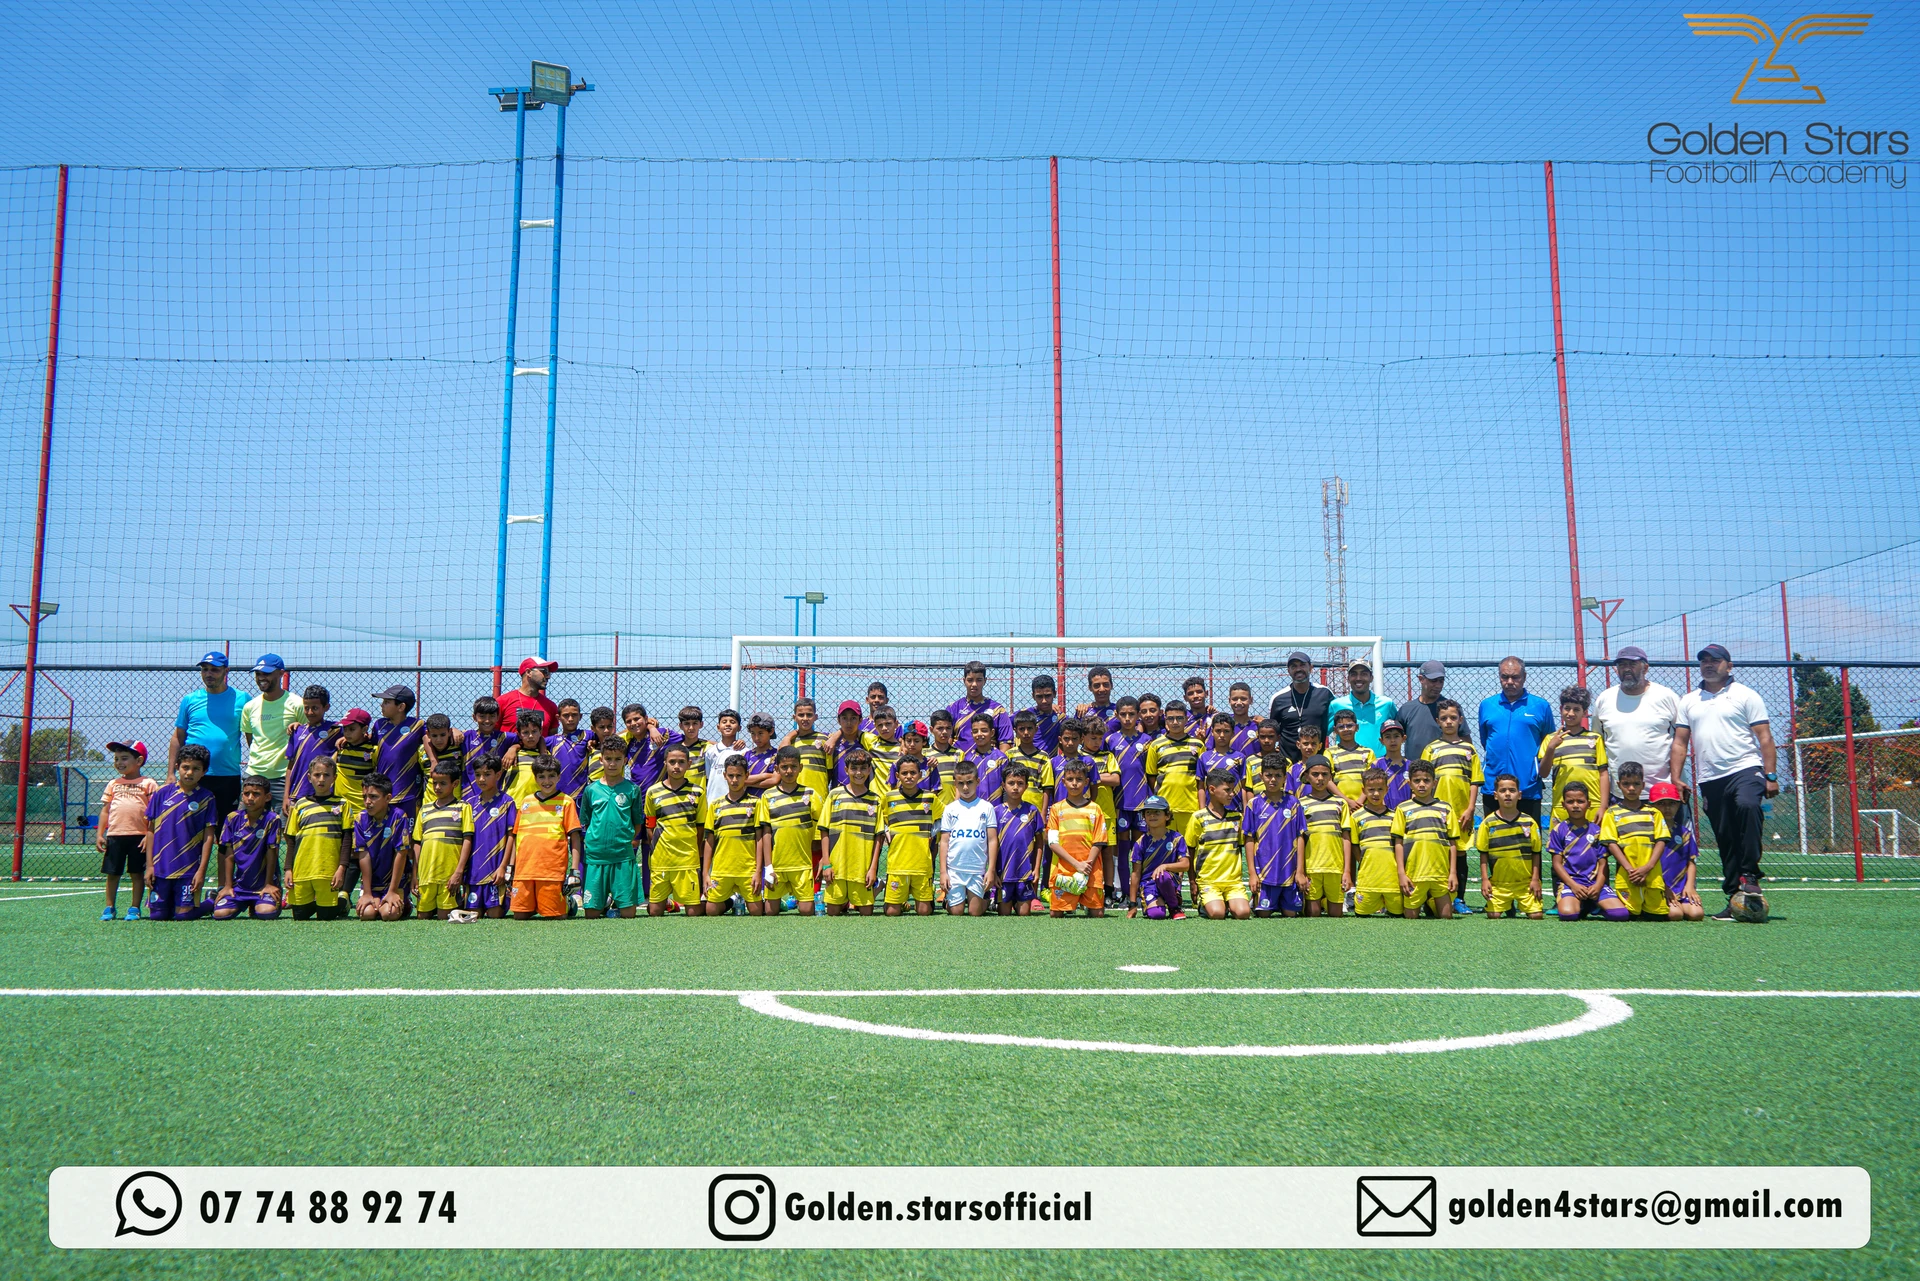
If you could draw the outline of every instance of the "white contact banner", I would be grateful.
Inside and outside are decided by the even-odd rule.
[[[66,1249],[313,1249],[1060,1248],[1369,1248],[1789,1249],[1862,1247],[1871,1236],[1871,1179],[1858,1167],[607,1167],[61,1167],[49,1181],[49,1237]]]

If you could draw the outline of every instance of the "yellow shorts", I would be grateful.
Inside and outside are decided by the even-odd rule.
[[[1355,897],[1355,915],[1370,916],[1384,910],[1393,915],[1398,916],[1404,914],[1407,898],[1397,891],[1392,893],[1377,891],[1357,890]]]
[[[1230,902],[1234,899],[1251,902],[1245,883],[1239,880],[1216,883],[1202,880],[1199,885],[1199,898],[1202,906],[1214,903]]]
[[[874,890],[862,881],[847,879],[833,879],[826,882],[823,888],[825,903],[831,905],[872,906],[874,899]]]
[[[1405,897],[1405,906],[1417,911],[1428,903],[1438,905],[1452,902],[1452,896],[1445,881],[1412,881],[1413,892]]]
[[[1614,887],[1616,892],[1631,914],[1665,916],[1670,912],[1669,896],[1664,886],[1634,885],[1624,877],[1617,877]]]
[[[1320,901],[1338,903],[1344,903],[1344,890],[1342,884],[1342,874],[1338,872],[1310,872],[1306,898],[1311,901]]]
[[[330,879],[322,880],[297,880],[292,882],[288,903],[293,906],[312,905],[316,907],[329,908],[339,905],[339,892],[332,887]]]
[[[790,895],[800,902],[810,901],[816,892],[813,872],[810,866],[784,868],[776,867],[772,869],[773,883],[764,893],[765,900],[777,902]]]
[[[711,886],[706,893],[706,900],[711,903],[722,903],[738,893],[747,902],[762,902],[762,892],[754,886],[755,874],[750,874],[734,876],[713,876]]]
[[[917,902],[930,902],[934,899],[936,886],[930,873],[889,873],[886,879],[885,902],[889,906],[904,905],[910,898]]]
[[[648,903],[663,903],[671,900],[685,907],[694,905],[702,901],[700,889],[700,874],[697,869],[689,868],[659,869],[654,868],[651,875],[648,896]]]
[[[421,915],[444,910],[453,910],[462,907],[459,898],[443,881],[423,881],[417,893],[416,912]]]
[[[1496,862],[1490,884],[1483,887],[1487,913],[1491,915],[1504,913],[1510,904],[1517,905],[1520,911],[1529,915],[1542,912],[1544,906],[1541,897],[1532,893],[1530,874],[1510,879],[1502,876],[1500,867]]]

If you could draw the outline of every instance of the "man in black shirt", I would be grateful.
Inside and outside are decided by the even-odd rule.
[[[1300,760],[1297,741],[1299,728],[1304,723],[1312,724],[1325,734],[1333,697],[1331,689],[1311,683],[1311,657],[1303,651],[1295,651],[1288,656],[1287,666],[1291,684],[1278,692],[1271,701],[1269,715],[1279,725],[1279,746],[1291,763]]]

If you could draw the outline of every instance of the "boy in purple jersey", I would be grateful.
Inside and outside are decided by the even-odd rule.
[[[1556,885],[1558,918],[1564,922],[1579,921],[1597,913],[1612,921],[1627,921],[1631,913],[1607,879],[1607,852],[1600,839],[1600,824],[1589,819],[1590,791],[1583,781],[1568,782],[1561,798],[1567,818],[1554,824],[1547,841],[1547,851]]]
[[[624,705],[622,715],[628,749],[627,778],[643,791],[664,777],[664,758],[667,742],[667,735],[660,730],[643,705],[637,702]],[[599,757],[587,766],[590,782],[599,766]],[[589,739],[596,742],[600,733],[612,731],[610,724],[606,731],[598,731]]]
[[[1187,708],[1187,722],[1190,732],[1197,736],[1203,733],[1206,727],[1210,727],[1215,710],[1208,702],[1209,683],[1205,678],[1195,675],[1187,678],[1183,683],[1182,689]]]
[[[1662,855],[1663,882],[1667,885],[1670,920],[1701,921],[1706,916],[1696,886],[1698,844],[1690,813],[1682,801],[1678,787],[1671,782],[1657,782],[1649,789],[1649,801],[1661,812],[1667,823],[1670,835]]]
[[[978,712],[972,717],[971,726],[974,731],[971,740],[974,746],[967,751],[966,758],[975,764],[978,776],[977,796],[991,800],[999,800],[1004,782],[1003,773],[1008,763],[1007,755],[997,742],[997,715],[989,712]]]
[[[475,700],[472,713],[476,728],[463,732],[460,743],[460,759],[463,769],[463,786],[473,786],[475,766],[480,759],[486,756],[503,756],[511,737],[501,727],[501,713],[498,701],[489,695]],[[578,719],[578,702],[574,704],[576,726]]]
[[[148,838],[149,920],[194,920],[213,905],[199,901],[212,853],[217,819],[213,792],[201,785],[211,759],[206,747],[191,743],[180,749],[175,768],[175,782],[162,786],[150,799],[146,808],[151,830]]]
[[[568,698],[559,703],[559,731],[544,740],[546,750],[561,766],[560,790],[578,801],[588,781],[588,757],[592,749],[586,733],[581,727],[582,709],[577,699]]]
[[[777,750],[772,740],[777,726],[769,714],[756,712],[749,717],[747,727],[752,746],[744,753],[748,772],[748,794],[756,798],[779,781],[774,761]]]
[[[1029,771],[1025,766],[1015,763],[1006,766],[1001,777],[1003,789],[1012,797],[1011,802],[1003,801],[995,806],[999,842],[997,864],[991,871],[987,887],[990,892],[997,890],[998,910],[1001,915],[1030,915],[1037,890],[1040,871],[1036,854],[1045,834],[1045,817],[1039,808],[1026,800]]]
[[[1104,745],[1117,765],[1116,804],[1117,853],[1124,867],[1130,868],[1132,846],[1146,831],[1138,809],[1152,791],[1144,772],[1144,758],[1152,737],[1141,728],[1139,720],[1139,699],[1126,695],[1116,703],[1116,728],[1106,736]]]
[[[257,919],[273,919],[280,914],[279,871],[283,821],[282,812],[271,808],[272,798],[268,780],[251,774],[242,779],[240,807],[227,817],[219,836],[218,888],[211,911],[214,919],[231,919],[244,911]]]
[[[1087,762],[1091,768],[1091,759],[1082,752],[1082,730],[1080,721],[1070,718],[1060,724],[1056,751],[1049,759],[1055,782],[1049,802],[1067,799],[1068,792],[1063,773],[1067,765],[1077,760]],[[1099,771],[1093,767],[1089,782],[1089,796]]]
[[[1150,692],[1138,695],[1137,704],[1139,729],[1150,739],[1158,736],[1164,732],[1163,703],[1158,695]]]
[[[1142,913],[1149,919],[1184,919],[1181,884],[1183,877],[1191,871],[1192,859],[1183,835],[1170,829],[1171,807],[1164,797],[1148,795],[1137,810],[1144,824],[1144,831],[1132,849],[1131,899],[1135,905],[1128,914]]]
[[[984,693],[989,671],[984,664],[972,660],[963,669],[964,697],[948,705],[946,709],[954,718],[961,748],[970,752],[975,751],[974,723],[980,714],[986,713],[994,742],[1012,741],[1011,723],[1004,706]],[[982,797],[988,794],[983,784],[979,792]]]
[[[1394,717],[1383,721],[1378,729],[1385,753],[1374,762],[1374,766],[1387,774],[1388,784],[1386,803],[1390,810],[1413,797],[1407,775],[1411,762],[1404,754],[1407,737],[1405,725]]]
[[[1237,809],[1241,806],[1240,785],[1244,780],[1245,758],[1233,749],[1234,728],[1232,716],[1227,713],[1216,713],[1209,724],[1210,742],[1200,755],[1197,768],[1198,774],[1202,779],[1215,770],[1224,770],[1232,774],[1236,781],[1235,794],[1230,807]]]
[[[1103,734],[1113,732],[1118,726],[1118,705],[1112,701],[1113,678],[1109,669],[1104,666],[1095,666],[1087,673],[1087,684],[1092,700],[1076,708],[1075,715],[1081,718],[1096,717],[1101,721],[1104,728]]]
[[[1244,759],[1255,750],[1260,721],[1249,714],[1253,700],[1249,684],[1235,681],[1230,687],[1229,702],[1233,733],[1230,751]]]
[[[1043,674],[1034,678],[1032,682],[1033,706],[1015,716],[1032,715],[1035,719],[1034,744],[1040,753],[1050,757],[1057,748],[1060,729],[1060,719],[1056,705],[1056,685],[1053,676]]]
[[[405,816],[392,808],[389,781],[376,774],[363,783],[364,810],[355,817],[350,836],[352,855],[358,866],[360,893],[353,910],[360,920],[398,921],[410,915],[408,888],[411,825]]]
[[[288,769],[283,809],[290,810],[292,802],[312,796],[312,784],[309,773],[313,760],[323,755],[331,755],[340,737],[339,724],[326,718],[330,703],[330,693],[323,685],[307,686],[301,695],[306,722],[290,729],[287,749]]]
[[[381,701],[381,718],[372,725],[376,754],[374,771],[384,775],[392,785],[392,805],[409,815],[417,809],[424,795],[424,777],[418,758],[425,732],[422,722],[410,716],[415,700],[414,692],[405,686],[395,685],[377,694]]]
[[[1253,874],[1254,916],[1265,918],[1278,911],[1288,918],[1300,916],[1305,902],[1297,883],[1297,844],[1306,827],[1297,800],[1285,791],[1286,756],[1274,750],[1260,760],[1263,791],[1246,805],[1242,826],[1248,865]]]
[[[454,878],[464,889],[465,909],[498,920],[510,904],[511,888],[505,877],[510,838],[518,818],[516,801],[502,790],[506,767],[498,757],[484,757],[477,766],[474,785],[463,798],[472,810],[474,828],[470,856]]]
[[[1311,789],[1305,775],[1308,760],[1321,754],[1324,741],[1324,732],[1320,727],[1304,722],[1296,733],[1297,758],[1288,771],[1285,789],[1290,796],[1301,797]]]
[[[890,703],[888,688],[883,682],[876,680],[868,685],[866,713],[861,720],[858,727],[861,733],[875,731],[881,710],[888,707]]]

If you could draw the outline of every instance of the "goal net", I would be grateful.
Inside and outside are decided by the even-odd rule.
[[[1065,713],[1093,701],[1089,680],[1099,668],[1112,675],[1112,699],[1151,692],[1165,701],[1181,698],[1183,684],[1195,677],[1208,684],[1207,705],[1228,712],[1235,683],[1249,686],[1254,716],[1264,716],[1274,694],[1289,682],[1287,663],[1292,652],[1307,653],[1317,681],[1344,692],[1348,663],[1366,658],[1378,677],[1382,657],[1380,637],[1122,637],[806,637],[758,635],[732,638],[730,704],[744,715],[766,711],[784,725],[794,701],[804,695],[816,700],[822,726],[831,726],[837,704],[850,699],[866,705],[870,684],[879,681],[902,720],[923,719],[965,697],[962,673],[968,662],[979,661],[989,669],[984,694],[1015,712],[1033,705],[1034,678],[1047,675],[1056,681],[1057,705]]]

